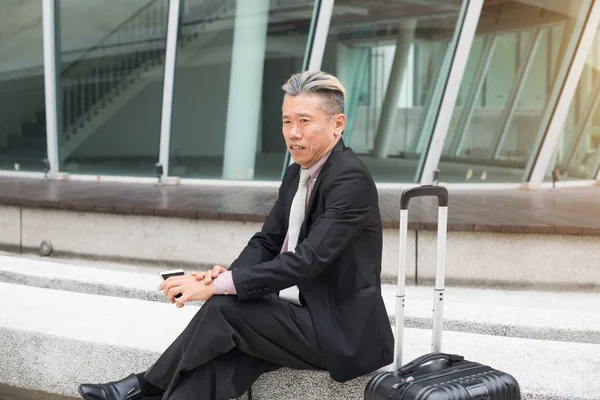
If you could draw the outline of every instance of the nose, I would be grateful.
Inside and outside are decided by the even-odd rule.
[[[290,138],[299,140],[300,139],[302,138],[302,135],[296,124],[290,124],[290,125],[288,129],[288,134]]]

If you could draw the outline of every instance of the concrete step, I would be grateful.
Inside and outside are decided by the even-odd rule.
[[[490,335],[600,344],[600,293],[509,291],[450,287],[446,289],[445,330],[475,333]],[[74,259],[50,261],[41,257],[29,256],[16,257],[0,253],[0,281],[38,287],[118,297],[166,302],[165,296],[155,290],[160,281],[157,275],[159,268],[86,261]],[[430,287],[407,286],[406,325],[413,328],[431,328],[433,292]],[[395,322],[396,285],[385,285],[381,288],[391,324]]]
[[[149,367],[155,359],[175,338],[197,311],[198,306],[187,306],[180,310],[167,303],[104,296],[0,283],[0,304],[7,305],[0,309],[0,382],[6,385],[70,396],[75,396],[77,384],[83,381],[101,382],[120,378],[131,372],[139,372]],[[443,350],[464,355],[467,359],[477,361],[511,373],[520,382],[525,399],[598,399],[600,388],[600,344],[574,343],[504,337],[458,332],[445,332]],[[254,398],[258,400],[275,399],[360,399],[370,375],[342,384],[334,382],[326,372],[312,372],[284,369],[265,375],[253,386]],[[406,330],[404,363],[428,351],[430,331],[410,328]]]
[[[102,212],[9,206],[0,205],[0,249],[39,253],[41,241],[51,241],[55,256],[70,256],[150,264],[175,266],[228,265],[237,257],[249,240],[262,226],[260,222],[166,217],[174,210],[158,207],[155,211],[146,210],[160,215],[138,215],[116,214],[111,213],[112,205],[98,207]],[[446,281],[449,285],[509,289],[600,291],[600,269],[596,266],[600,255],[597,236],[527,233],[527,227],[523,226],[524,233],[511,233],[449,230],[448,234],[446,261]],[[430,281],[434,276],[436,245],[436,231],[409,230],[407,250],[407,278],[409,283]],[[382,277],[390,284],[396,279],[399,256],[398,229],[383,229]],[[60,206],[86,208],[76,198]],[[114,232],[128,232],[126,240]]]

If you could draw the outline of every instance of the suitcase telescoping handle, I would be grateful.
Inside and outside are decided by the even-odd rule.
[[[431,352],[440,352],[441,347],[443,324],[443,301],[445,274],[445,260],[447,225],[448,193],[446,188],[438,186],[422,186],[404,190],[400,198],[399,261],[395,330],[395,344],[393,372],[398,370],[402,364],[402,354],[405,308],[405,282],[407,258],[408,212],[409,203],[412,198],[428,196],[438,197],[438,205],[437,258],[433,314],[433,326],[431,348]]]

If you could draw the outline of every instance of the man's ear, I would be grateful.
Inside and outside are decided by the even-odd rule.
[[[336,137],[341,136],[341,135],[345,128],[346,122],[346,118],[345,114],[337,114],[334,118],[334,133]]]

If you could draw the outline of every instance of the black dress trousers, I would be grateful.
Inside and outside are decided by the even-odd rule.
[[[325,364],[317,342],[311,317],[307,308],[294,305],[273,295],[251,300],[241,301],[235,296],[215,295],[205,303],[180,335],[167,349],[146,373],[145,377],[149,383],[165,390],[163,399],[178,400],[228,400],[242,395],[262,373],[275,370],[283,366],[298,369],[325,369]]]

